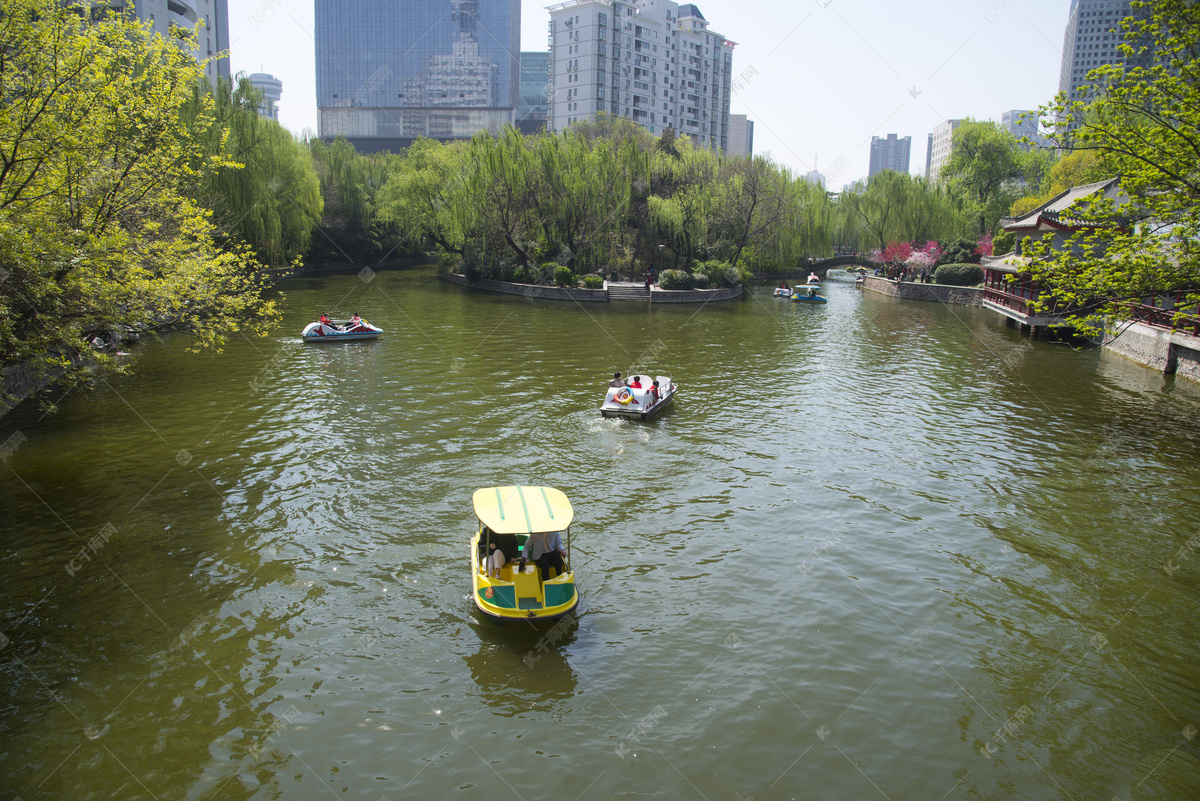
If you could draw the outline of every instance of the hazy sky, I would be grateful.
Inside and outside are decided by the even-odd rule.
[[[804,174],[816,164],[833,190],[868,173],[870,137],[892,133],[912,137],[911,172],[923,173],[928,133],[945,118],[998,119],[1004,109],[1034,109],[1050,100],[1057,91],[1064,31],[1070,0],[927,0],[920,2],[869,0],[698,0],[696,4],[714,29],[735,42],[732,113],[746,113],[755,123],[755,151]],[[279,115],[283,124],[297,133],[316,128],[312,0],[229,0],[232,71],[269,72],[284,82]],[[522,0],[522,50],[546,50],[548,3]]]

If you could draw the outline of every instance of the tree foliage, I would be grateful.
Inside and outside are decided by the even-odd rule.
[[[1076,204],[1071,213],[1083,226],[1059,251],[1048,241],[1028,243],[1034,277],[1043,285],[1042,308],[1073,308],[1086,312],[1075,320],[1078,327],[1094,332],[1127,316],[1140,305],[1155,302],[1172,307],[1177,322],[1195,326],[1200,295],[1200,119],[1200,5],[1188,0],[1158,0],[1152,3],[1134,2],[1137,15],[1124,20],[1125,43],[1121,49],[1130,60],[1143,58],[1152,42],[1154,57],[1150,66],[1102,66],[1088,73],[1096,92],[1086,101],[1069,101],[1061,94],[1053,104],[1040,110],[1052,123],[1055,141],[1070,151],[1098,155],[1109,175],[1119,176],[1126,203],[1099,198]]]
[[[199,143],[208,155],[226,154],[226,162],[204,174],[200,181],[196,200],[212,212],[212,221],[223,241],[244,241],[264,263],[277,267],[298,261],[310,250],[313,232],[322,218],[323,204],[317,175],[307,143],[299,142],[276,121],[262,118],[258,113],[259,93],[245,78],[235,87],[224,78],[214,87],[198,83],[193,101],[184,109],[185,117],[198,113],[202,105],[210,105],[206,95],[212,94],[212,125],[199,132]]]
[[[1022,196],[1027,188],[1040,186],[1052,160],[1049,155],[1037,149],[1025,151],[1013,135],[993,122],[968,120],[954,128],[951,154],[939,177],[964,198],[977,222],[979,236],[996,231],[999,219],[1006,214],[1016,199]]]
[[[242,245],[217,246],[213,222],[195,199],[210,172],[234,167],[226,149],[205,149],[202,135],[217,123],[215,101],[195,91],[203,71],[187,50],[121,14],[90,23],[53,0],[0,0],[0,289],[0,363],[24,362],[40,374],[71,368],[73,351],[88,337],[128,325],[144,330],[190,330],[199,346],[218,346],[229,332],[240,327],[259,328],[275,314],[272,302],[264,299],[261,266]]]

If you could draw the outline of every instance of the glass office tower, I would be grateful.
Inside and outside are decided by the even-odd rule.
[[[316,77],[319,136],[326,138],[344,136],[364,151],[399,150],[419,136],[444,140],[470,137],[480,130],[494,130],[512,122],[519,99],[520,63],[520,0],[315,0]]]

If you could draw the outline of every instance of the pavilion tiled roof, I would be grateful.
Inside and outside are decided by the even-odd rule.
[[[1071,229],[1094,225],[1071,215],[1070,209],[1077,202],[1098,193],[1115,195],[1119,179],[1114,178],[1071,188],[1052,198],[1041,206],[1019,217],[1005,217],[1000,220],[1000,226],[1006,230],[1026,230],[1044,228]]]

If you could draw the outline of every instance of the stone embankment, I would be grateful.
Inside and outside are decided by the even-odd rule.
[[[513,295],[534,299],[545,299],[584,302],[648,302],[652,304],[669,303],[702,303],[733,300],[743,297],[744,286],[706,290],[665,290],[655,286],[647,295],[643,284],[608,282],[600,289],[585,289],[523,284],[485,279],[471,280],[459,274],[443,274],[438,276],[448,282],[469,288],[496,293]]]

